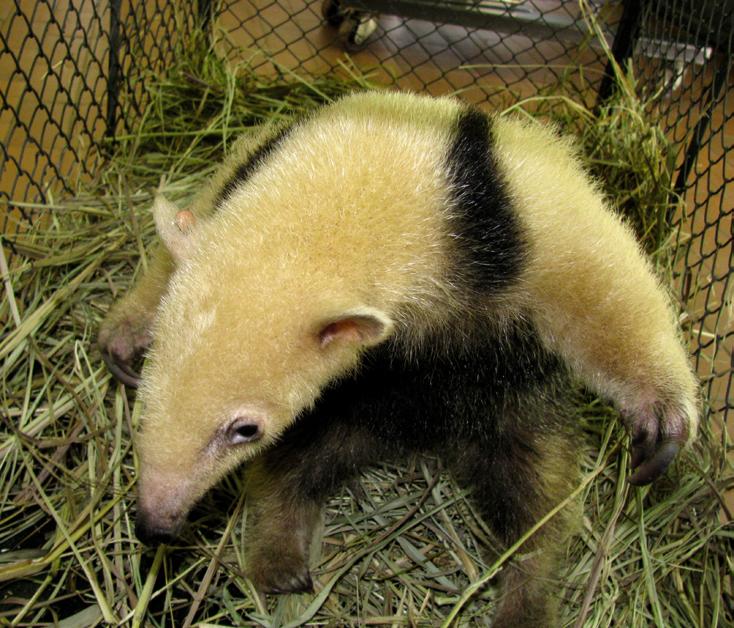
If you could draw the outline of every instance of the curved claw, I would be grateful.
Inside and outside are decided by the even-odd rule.
[[[648,450],[644,451],[633,449],[633,468],[636,468],[635,472],[629,478],[629,482],[634,485],[641,486],[651,483],[665,471],[680,449],[680,444],[676,441],[664,441],[655,448],[652,452]]]
[[[264,592],[267,594],[273,594],[277,595],[299,593],[313,593],[314,591],[313,581],[309,572],[305,572],[305,574],[297,575],[291,577],[284,581],[282,585],[273,585],[266,587]]]
[[[631,465],[634,470],[644,461],[654,456],[657,446],[658,435],[657,430],[651,425],[649,430],[643,427],[639,427],[636,434],[633,432],[631,458]]]
[[[103,359],[109,370],[116,379],[125,385],[132,388],[138,388],[140,381],[140,375],[133,370],[126,364],[118,362],[112,354],[105,350],[101,350],[101,354]]]

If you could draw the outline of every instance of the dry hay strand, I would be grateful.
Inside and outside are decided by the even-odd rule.
[[[181,203],[190,198],[236,133],[250,131],[255,125],[297,116],[346,91],[370,87],[369,80],[345,64],[340,78],[262,80],[242,67],[231,69],[205,53],[183,57],[165,80],[148,84],[150,102],[137,134],[119,138],[111,161],[98,180],[74,197],[35,207],[38,227],[4,242],[4,251],[14,251],[10,270],[3,274],[7,296],[1,303],[2,404],[0,547],[0,622],[29,627],[52,623],[68,627],[106,624],[159,626],[438,625],[455,616],[460,625],[487,625],[495,602],[488,576],[499,571],[510,553],[488,566],[481,551],[493,542],[468,497],[432,459],[414,459],[399,467],[380,465],[328,502],[322,541],[313,547],[315,594],[260,599],[247,580],[243,551],[248,509],[240,475],[230,474],[192,513],[190,527],[178,545],[145,550],[133,534],[136,457],[130,441],[142,411],[129,392],[109,378],[94,343],[97,327],[109,306],[146,267],[146,247],[154,235],[149,210],[154,186],[165,176],[165,194]],[[580,394],[577,412],[588,441],[580,455],[582,478],[575,492],[584,503],[584,523],[568,549],[568,568],[557,580],[564,625],[711,626],[734,622],[731,598],[731,514],[722,508],[722,495],[733,483],[726,456],[705,425],[698,443],[653,488],[633,489],[627,483],[627,442],[615,412],[595,398]],[[607,185],[605,193],[622,205],[655,212],[635,223],[653,251],[661,250],[671,234],[659,228],[659,214],[668,208],[670,172],[659,172],[648,182],[651,165],[668,150],[655,128],[627,105],[558,119],[574,126],[595,150],[584,152]],[[639,160],[626,139],[631,117],[642,126],[634,130],[651,152]]]

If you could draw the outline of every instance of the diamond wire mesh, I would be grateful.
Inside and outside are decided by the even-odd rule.
[[[45,196],[47,182],[55,181],[68,190],[71,186],[68,178],[73,164],[79,164],[83,170],[91,171],[97,161],[95,153],[84,155],[84,147],[95,148],[104,132],[105,57],[109,48],[104,15],[68,4],[63,7],[54,7],[48,2],[23,2],[15,5],[15,13],[6,16],[0,32],[0,66],[6,75],[5,88],[0,94],[0,122],[7,131],[0,147],[1,194],[4,204],[11,199],[22,200]],[[3,217],[3,232],[8,230],[8,214]],[[26,220],[29,215],[17,205]]]
[[[250,58],[253,69],[266,74],[294,72],[310,75],[333,72],[344,58],[344,47],[351,48],[351,59],[377,82],[434,94],[457,93],[470,102],[501,106],[529,97],[560,82],[573,98],[593,105],[606,65],[599,43],[589,36],[575,1],[533,0],[500,3],[487,0],[432,0],[414,1],[340,0],[349,17],[338,27],[325,24],[322,3],[288,0],[282,2],[222,0],[213,7],[212,29],[221,52],[232,59]],[[0,224],[4,234],[14,233],[33,220],[32,203],[48,200],[49,192],[73,192],[78,180],[91,177],[103,162],[106,136],[133,130],[147,98],[140,79],[146,73],[163,71],[179,37],[185,41],[196,24],[195,4],[158,0],[78,0],[16,0],[0,10]],[[715,411],[724,415],[731,409],[732,335],[731,315],[732,219],[734,167],[730,153],[732,104],[728,94],[732,29],[730,1],[645,2],[638,39],[632,55],[643,92],[664,92],[654,113],[679,149],[678,164],[682,166],[700,120],[710,114],[711,123],[699,131],[700,152],[691,152],[692,166],[679,187],[686,201],[685,212],[675,218],[680,227],[678,266],[681,298],[687,307],[696,361]],[[621,3],[596,1],[592,6],[609,40],[613,40],[622,10]],[[352,42],[356,28],[372,16],[377,29],[360,48]]]
[[[382,2],[388,12],[379,15],[375,30],[364,47],[350,45],[347,30],[356,17],[373,15],[374,3],[365,0],[340,3],[351,14],[339,28],[325,26],[321,2],[269,2],[247,3],[236,0],[223,0],[217,11],[217,29],[227,56],[239,59],[250,56],[255,71],[274,73],[284,69],[319,75],[335,70],[344,54],[344,42],[351,49],[351,57],[359,68],[368,69],[376,82],[433,94],[460,93],[465,100],[481,103],[494,97],[507,98],[506,88],[511,90],[513,100],[520,96],[530,96],[564,78],[571,76],[570,87],[580,96],[592,100],[604,72],[603,52],[588,35],[576,2],[547,1],[541,0],[505,5],[495,2]],[[462,26],[434,21],[437,9],[447,7],[466,13],[465,22],[475,25]],[[611,34],[619,14],[619,6],[605,5],[600,9],[607,34]],[[488,21],[504,30],[494,31],[479,27]],[[528,33],[540,33],[544,37],[539,41]],[[523,23],[512,19],[522,14]],[[562,22],[566,28],[556,28]]]
[[[685,203],[673,220],[678,229],[678,246],[676,266],[680,298],[686,310],[696,368],[706,390],[711,412],[725,420],[734,407],[732,380],[734,339],[732,292],[732,214],[734,210],[734,161],[731,150],[734,143],[734,104],[729,93],[732,81],[731,58],[734,28],[734,2],[693,3],[684,1],[673,3],[657,2],[647,5],[642,18],[642,27],[634,56],[642,90],[648,93],[662,92],[663,97],[656,100],[657,110],[653,112],[676,147],[677,188]]]
[[[179,5],[161,0],[148,0],[96,2],[92,0],[15,0],[0,9],[0,227],[6,235],[22,230],[33,221],[33,203],[46,203],[55,192],[73,193],[79,180],[91,178],[103,163],[106,139],[117,131],[131,128],[144,105],[145,95],[140,78],[149,72],[161,71],[172,54],[177,38],[185,36],[193,26],[193,16]],[[6,240],[11,250],[13,241]]]

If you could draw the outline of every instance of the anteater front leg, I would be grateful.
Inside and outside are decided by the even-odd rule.
[[[310,545],[320,516],[322,501],[300,493],[290,473],[277,473],[266,460],[258,459],[248,471],[248,527],[246,555],[249,576],[259,591],[266,593],[291,593],[312,591],[313,587],[308,565]]]
[[[158,246],[153,254],[147,271],[136,283],[129,293],[112,306],[100,327],[98,341],[102,354],[112,373],[122,382],[133,387],[137,387],[139,376],[134,369],[134,360],[146,350],[152,341],[152,326],[156,311],[167,288],[169,279],[174,269],[173,258],[164,246]]]
[[[287,432],[278,444],[265,452],[248,468],[247,477],[248,508],[251,518],[247,535],[246,559],[248,564],[248,575],[259,590],[266,593],[287,593],[313,590],[308,564],[310,546],[324,502],[346,482],[357,475],[364,467],[379,460],[382,452],[379,441],[363,429],[331,421],[323,416],[309,415],[299,420],[295,426]]]

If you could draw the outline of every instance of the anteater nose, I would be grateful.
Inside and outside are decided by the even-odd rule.
[[[167,544],[173,542],[175,538],[174,531],[158,527],[149,523],[139,516],[136,521],[135,534],[138,539],[146,545],[151,546],[156,546],[160,544]]]

